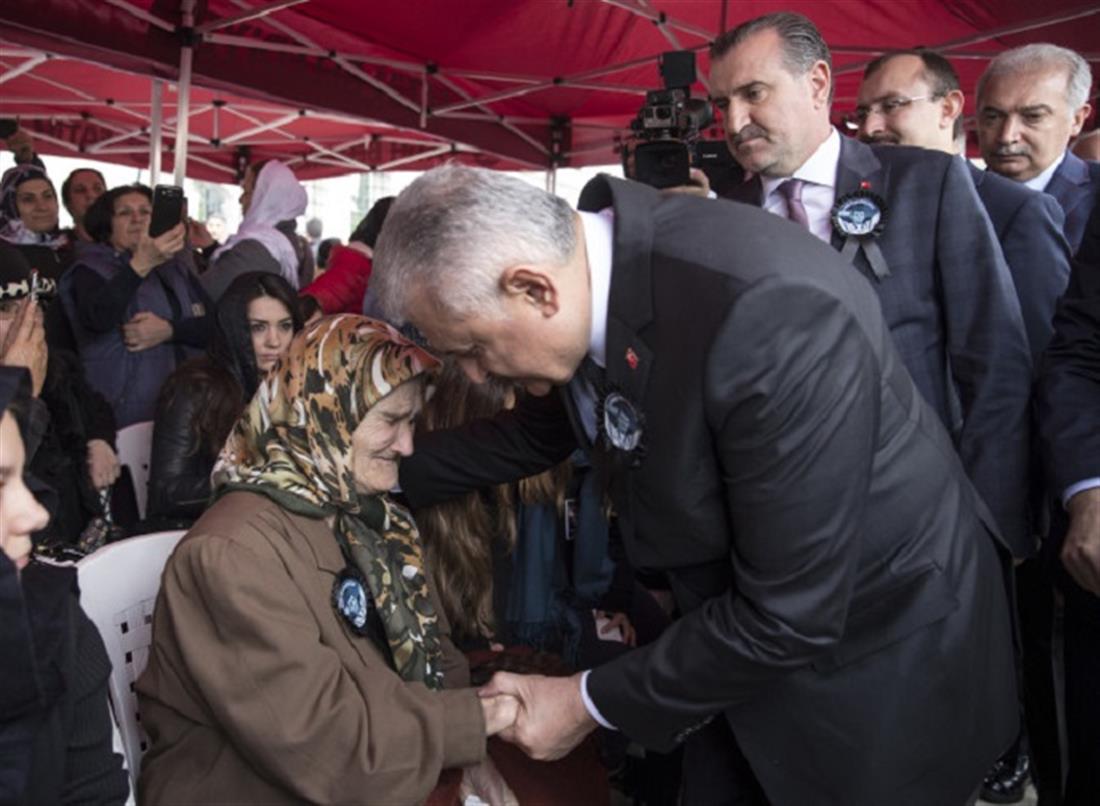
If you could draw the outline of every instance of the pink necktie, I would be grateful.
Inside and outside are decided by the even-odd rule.
[[[802,195],[805,181],[793,178],[785,181],[778,186],[778,190],[785,200],[787,207],[787,217],[809,231],[809,220],[802,199]]]

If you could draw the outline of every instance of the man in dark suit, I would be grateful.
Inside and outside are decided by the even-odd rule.
[[[1062,233],[1064,218],[1058,202],[1051,196],[967,163],[980,198],[993,224],[1012,275],[1023,314],[1035,369],[1050,339],[1055,305],[1068,283],[1070,259],[1068,246]],[[964,98],[956,72],[944,57],[924,49],[889,53],[868,64],[859,90],[855,117],[859,124],[859,137],[865,142],[917,146],[955,154],[961,145]],[[1024,704],[1030,742],[1031,771],[1042,806],[1059,802],[1062,781],[1060,744],[1053,673],[1052,644],[1054,592],[1039,558],[1034,555],[1039,545],[1033,538],[1016,571],[1017,612],[1021,627]],[[1023,799],[1029,771],[1029,744],[1022,738],[988,775],[982,793],[988,799],[1003,803]],[[1045,495],[1036,448],[1032,456],[1031,501],[1036,516],[1031,536],[1044,532]]]
[[[798,222],[843,253],[873,284],[900,355],[916,385],[950,432],[964,465],[1017,556],[1027,556],[1033,543],[1028,525],[1027,494],[1031,370],[1026,333],[1010,273],[965,165],[950,155],[902,146],[870,146],[839,135],[830,123],[831,87],[830,52],[812,22],[801,15],[783,12],[751,20],[717,38],[711,49],[710,92],[723,118],[731,154],[751,178],[726,190],[726,197],[758,206]],[[860,196],[882,210],[878,228],[862,234],[839,214],[861,202]]]
[[[1043,365],[1039,398],[1044,451],[1051,488],[1065,509],[1058,508],[1049,546],[1059,585],[1065,596],[1065,693],[1069,767],[1064,806],[1094,806],[1100,793],[1100,628],[1100,205],[1093,209],[1065,298],[1059,305],[1054,323],[1055,331]]]
[[[579,215],[563,201],[501,173],[451,166],[426,173],[397,198],[378,244],[372,282],[394,319],[409,318],[439,350],[452,354],[475,381],[493,375],[515,379],[537,394],[566,383],[581,440],[597,445],[630,560],[637,569],[666,571],[683,616],[655,643],[582,675],[563,679],[498,675],[489,688],[522,698],[522,715],[508,735],[537,757],[560,756],[602,721],[657,750],[686,742],[684,803],[762,802],[744,777],[727,778],[740,759],[771,804],[962,804],[1017,730],[1007,594],[992,519],[967,477],[945,431],[904,370],[868,281],[838,255],[796,226],[747,206],[665,195],[640,184],[601,178],[587,186]]]
[[[1078,249],[1090,214],[1100,190],[1100,164],[1084,161],[1068,150],[1070,142],[1080,131],[1091,110],[1088,100],[1092,78],[1089,63],[1074,51],[1051,44],[1037,43],[1003,52],[991,61],[979,81],[977,89],[977,130],[981,151],[989,169],[1036,190],[1042,190],[1057,199],[1065,214],[1065,233],[1073,252]]]

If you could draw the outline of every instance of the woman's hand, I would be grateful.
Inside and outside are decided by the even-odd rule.
[[[490,696],[479,699],[483,712],[487,736],[492,736],[512,726],[518,716],[519,702],[514,696],[504,694],[494,696]]]
[[[140,277],[146,277],[153,269],[169,260],[185,246],[186,227],[182,222],[170,230],[154,238],[147,233],[143,233],[130,262],[131,267]]]
[[[21,302],[2,345],[0,345],[0,365],[8,366],[23,367],[30,371],[32,382],[32,396],[36,398],[40,395],[44,383],[48,361],[48,353],[41,310],[36,301],[28,297]]]
[[[108,443],[100,439],[92,439],[87,444],[87,462],[89,474],[94,489],[102,490],[113,484],[120,474],[120,465],[117,455]]]
[[[171,323],[153,313],[144,311],[138,313],[128,322],[122,326],[122,331],[124,344],[129,351],[136,352],[151,348],[171,339],[173,335],[173,329]]]
[[[479,765],[464,769],[462,782],[460,788],[460,801],[464,803],[470,795],[474,795],[493,806],[519,806],[519,801],[495,766],[491,758],[487,756]]]

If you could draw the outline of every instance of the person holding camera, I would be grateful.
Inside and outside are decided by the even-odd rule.
[[[153,419],[156,400],[164,379],[185,359],[199,354],[206,344],[209,303],[190,264],[186,263],[185,226],[182,222],[156,238],[149,235],[153,193],[143,185],[117,187],[100,196],[86,213],[85,224],[95,243],[84,249],[61,283],[61,296],[74,331],[85,370],[92,385],[110,401],[119,427]]]

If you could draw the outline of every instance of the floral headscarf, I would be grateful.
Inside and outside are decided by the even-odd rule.
[[[290,511],[317,518],[335,515],[334,530],[347,560],[366,580],[383,626],[396,670],[405,680],[420,681],[433,688],[442,687],[441,652],[437,616],[430,600],[419,535],[409,514],[383,494],[366,496],[356,492],[352,463],[352,434],[371,408],[401,384],[437,368],[440,362],[384,323],[359,316],[344,315],[324,318],[294,338],[287,356],[264,381],[227,440],[213,472],[213,484],[216,496],[237,488],[263,493]]]
[[[19,216],[17,202],[17,193],[19,186],[30,180],[41,179],[54,186],[43,168],[34,164],[19,164],[7,170],[0,181],[0,239],[15,244],[40,244],[56,250],[67,244],[67,237],[56,227],[51,232],[39,233],[29,230]]]

